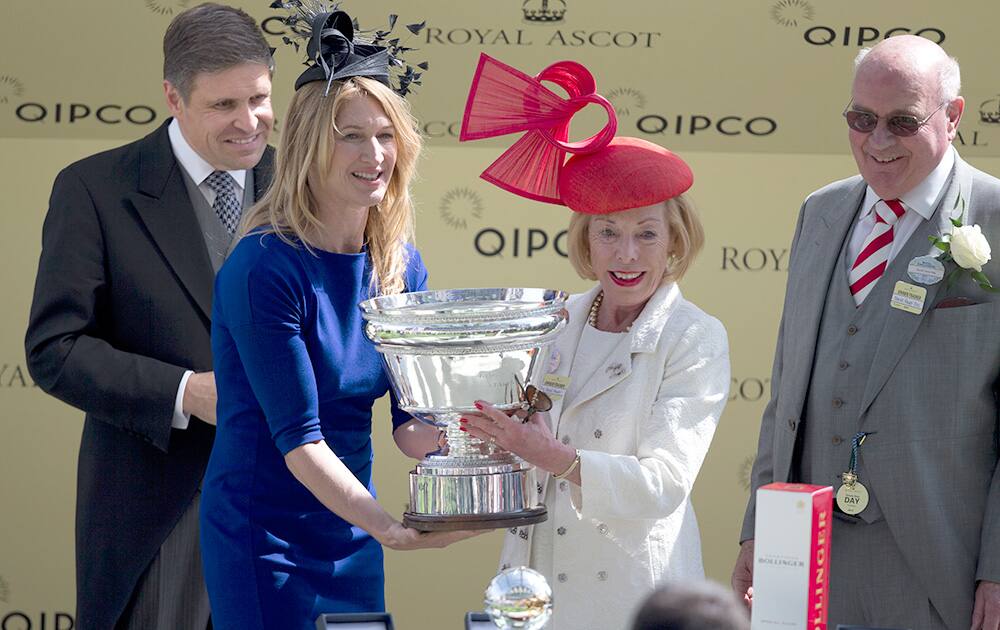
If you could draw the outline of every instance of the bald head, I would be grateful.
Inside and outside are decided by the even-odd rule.
[[[925,38],[912,35],[900,35],[887,38],[872,48],[862,49],[855,59],[855,81],[862,72],[889,73],[922,85],[933,84],[938,90],[938,96],[941,101],[951,101],[958,97],[961,85],[959,64],[956,59],[950,56],[937,44]]]
[[[867,122],[850,128],[849,140],[860,173],[871,188],[883,199],[900,199],[920,185],[941,162],[955,138],[965,102],[958,94],[959,84],[958,64],[935,43],[917,36],[903,35],[886,39],[858,57],[851,93],[851,120]],[[895,119],[903,124],[890,124]]]

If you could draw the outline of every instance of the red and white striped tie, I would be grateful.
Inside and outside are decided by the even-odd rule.
[[[855,301],[859,307],[886,269],[893,242],[894,225],[905,212],[905,207],[896,199],[891,200],[881,200],[874,205],[876,221],[852,267],[849,274],[850,289]]]

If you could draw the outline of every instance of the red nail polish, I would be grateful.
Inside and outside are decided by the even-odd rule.
[[[484,409],[483,405],[479,402],[475,402],[474,405],[478,410],[482,410]]]
[[[467,432],[469,431],[464,427],[460,427],[460,431]]]
[[[460,423],[468,423],[468,420],[466,418],[462,417],[461,419],[460,417]]]

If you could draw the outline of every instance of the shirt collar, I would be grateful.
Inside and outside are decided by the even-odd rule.
[[[174,156],[185,171],[199,187],[216,169],[206,161],[192,148],[184,137],[177,120],[173,119],[169,125],[168,130],[169,137]],[[240,189],[245,189],[246,170],[227,171],[233,178]]]
[[[933,171],[918,185],[900,197],[901,201],[907,209],[912,209],[925,220],[929,220],[933,214],[935,203],[947,182],[955,162],[955,149],[950,147]],[[879,195],[868,185],[863,208],[867,209],[866,214],[871,212],[874,206],[880,199]]]

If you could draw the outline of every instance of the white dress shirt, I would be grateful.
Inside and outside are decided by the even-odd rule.
[[[185,138],[176,119],[173,119],[168,127],[168,133],[173,153],[180,166],[195,183],[210,206],[214,204],[216,193],[207,185],[206,180],[216,169],[199,155],[190,145]],[[183,412],[183,397],[187,383],[193,371],[187,370],[180,381],[175,399],[174,411],[171,426],[178,429],[185,429],[189,426],[190,415]],[[238,199],[243,198],[246,175],[245,170],[227,171],[235,181],[235,193]]]

